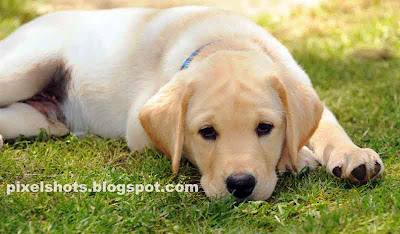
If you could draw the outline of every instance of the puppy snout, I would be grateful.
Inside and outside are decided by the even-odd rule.
[[[256,184],[256,180],[254,176],[250,174],[244,173],[234,173],[236,174],[231,174],[226,180],[227,188],[229,192],[233,194],[236,198],[242,199],[247,197],[250,196]]]

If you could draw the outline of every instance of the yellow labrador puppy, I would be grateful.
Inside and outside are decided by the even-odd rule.
[[[59,136],[71,133],[91,132],[106,138],[125,138],[131,150],[140,150],[151,143],[171,159],[173,172],[177,174],[182,154],[198,167],[202,175],[201,183],[208,196],[219,197],[231,193],[239,199],[265,200],[273,193],[277,180],[276,172],[288,170],[298,172],[305,166],[314,167],[321,163],[332,175],[361,182],[377,178],[384,170],[380,157],[373,150],[359,148],[350,139],[329,110],[321,103],[306,74],[293,59],[288,50],[266,31],[247,18],[217,9],[204,7],[180,7],[163,10],[149,9],[118,9],[102,11],[66,11],[43,16],[23,26],[0,43],[0,134],[5,139],[11,139],[20,135],[35,136],[44,128],[50,134]]]

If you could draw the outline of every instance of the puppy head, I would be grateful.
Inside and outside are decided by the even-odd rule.
[[[221,51],[211,56],[200,63],[179,73],[144,105],[139,117],[143,127],[157,148],[171,158],[173,172],[177,173],[182,152],[194,164],[198,167],[202,175],[201,184],[208,196],[219,197],[232,193],[237,199],[265,200],[272,194],[277,181],[276,168],[281,157],[290,159],[292,168],[296,170],[297,154],[311,136],[321,118],[322,106],[315,92],[310,88],[291,78],[266,56],[251,52],[237,52]]]

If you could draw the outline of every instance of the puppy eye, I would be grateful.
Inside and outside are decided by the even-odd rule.
[[[199,134],[206,140],[216,140],[218,134],[217,133],[213,127],[211,126],[207,126],[199,130]]]
[[[257,127],[256,131],[258,136],[260,137],[263,136],[268,135],[272,130],[274,126],[272,124],[266,123],[260,123]]]

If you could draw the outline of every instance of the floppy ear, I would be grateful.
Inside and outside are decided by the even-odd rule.
[[[281,161],[285,158],[290,158],[292,169],[296,172],[298,172],[298,153],[309,140],[317,128],[323,112],[323,106],[314,90],[313,90],[311,86],[306,85],[295,79],[291,79],[285,76],[279,78],[275,77],[270,78],[272,88],[274,88],[278,94],[284,107],[286,114],[286,138],[285,147],[282,152]]]
[[[148,101],[146,103],[139,114],[139,118],[145,131],[157,148],[172,160],[172,170],[174,174],[178,173],[183,147],[184,138],[183,133],[188,101],[192,93],[194,83],[179,79],[175,80],[170,82],[164,86]]]

